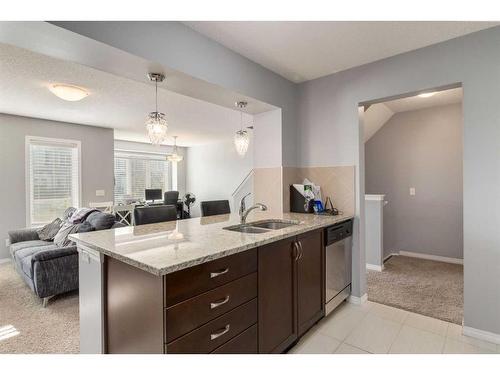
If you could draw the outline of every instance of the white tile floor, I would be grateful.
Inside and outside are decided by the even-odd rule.
[[[293,354],[352,354],[387,353],[418,354],[451,353],[475,354],[480,353],[500,353],[500,345],[479,340],[462,335],[462,327],[458,325],[391,307],[367,301],[364,305],[357,305],[345,303],[311,329],[289,352]]]

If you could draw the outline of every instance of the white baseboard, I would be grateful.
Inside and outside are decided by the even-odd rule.
[[[360,297],[352,296],[354,295],[349,296],[348,301],[353,304],[360,305],[365,303],[366,301],[367,303],[368,297],[366,293]]]
[[[8,263],[12,260],[9,258],[4,258],[0,259],[0,264]]]
[[[384,270],[384,266],[383,265],[379,266],[380,265],[368,264],[367,262],[366,267],[367,268],[365,269],[370,270],[381,272]]]
[[[431,260],[449,263],[458,264],[463,264],[463,259],[447,257],[437,256],[429,254],[420,253],[404,251],[400,251],[398,255],[418,258]]]
[[[471,337],[485,341],[497,344],[500,344],[500,334],[498,334],[473,328],[471,327],[464,326],[463,329],[463,335]]]

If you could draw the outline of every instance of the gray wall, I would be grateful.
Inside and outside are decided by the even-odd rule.
[[[363,130],[358,107],[360,103],[462,82],[464,90],[463,110],[464,118],[463,189],[464,243],[464,326],[500,334],[500,236],[500,135],[500,48],[500,28],[497,27],[410,52],[301,84],[299,90],[299,115],[298,119],[299,163],[304,166],[356,165],[357,200],[356,204],[357,216],[353,252],[353,294],[359,296],[366,292],[366,280],[363,236],[358,233],[364,233],[364,199],[358,199],[364,196],[364,149],[362,140]]]
[[[397,113],[365,144],[365,186],[366,194],[386,194],[386,200],[390,203],[384,207],[384,255],[400,251],[408,251],[454,258],[463,258],[463,232],[462,129],[462,104],[455,104],[412,111]],[[409,190],[410,186],[416,188],[416,196],[410,196]]]
[[[369,265],[381,267],[383,266],[384,252],[383,248],[384,242],[383,234],[384,230],[384,200],[365,200],[365,216],[367,225],[366,226],[365,238],[366,242],[366,264]]]
[[[113,201],[114,180],[113,173],[113,130],[109,129],[36,119],[24,117],[0,114],[0,169],[1,173],[0,186],[0,259],[9,257],[5,243],[8,230],[26,227],[26,200],[25,177],[25,139],[26,135],[55,138],[81,140],[81,149],[82,204],[86,205],[91,201]],[[96,197],[95,192],[99,189],[105,189],[105,197]]]

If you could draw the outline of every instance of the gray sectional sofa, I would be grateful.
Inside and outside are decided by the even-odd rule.
[[[10,244],[9,248],[13,263],[17,271],[34,293],[43,300],[43,306],[45,307],[50,297],[78,289],[78,256],[76,246],[71,242],[69,246],[63,247],[58,246],[52,241],[45,241],[40,239],[37,229],[26,229],[14,230],[9,232]],[[123,224],[116,222],[114,215],[97,211],[90,214],[85,221],[90,224],[93,230],[102,230],[122,226]]]

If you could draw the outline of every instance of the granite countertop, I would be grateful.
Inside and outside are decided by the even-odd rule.
[[[99,252],[158,276],[163,275],[229,255],[240,252],[282,239],[334,224],[352,218],[352,215],[327,216],[310,214],[258,212],[254,211],[247,217],[247,223],[270,219],[274,219],[299,222],[298,224],[281,229],[255,234],[243,233],[227,230],[222,228],[239,224],[239,218],[238,214],[222,215],[136,226],[69,235],[78,245],[86,246]]]

